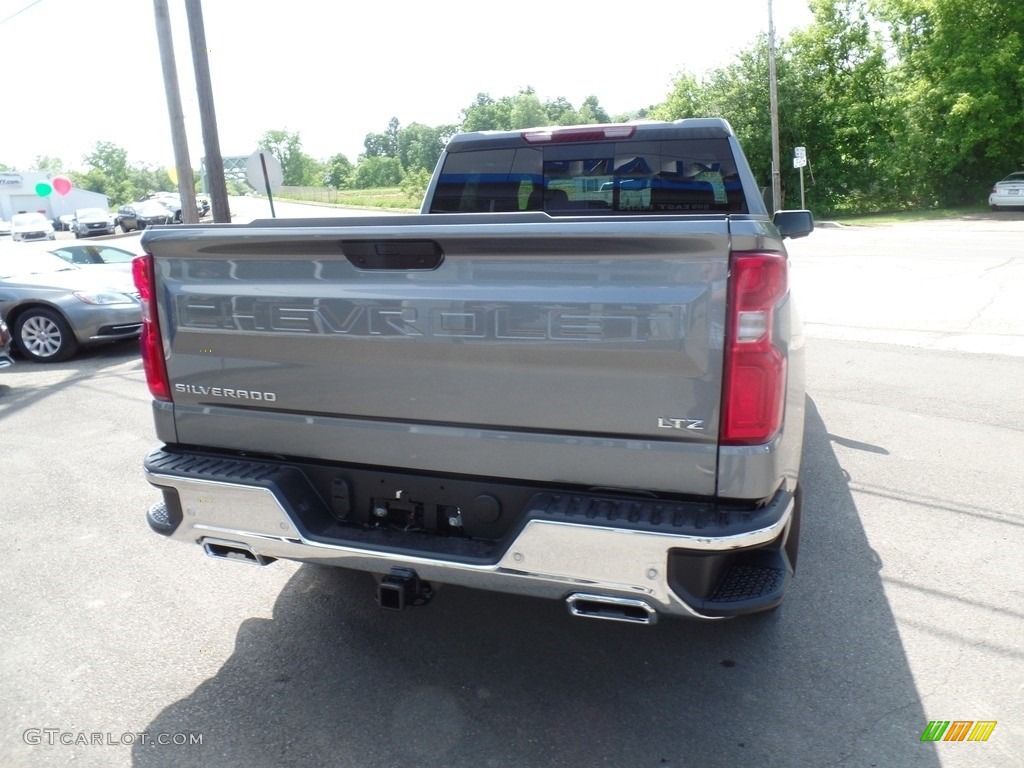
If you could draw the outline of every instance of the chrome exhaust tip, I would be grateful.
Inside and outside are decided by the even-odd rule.
[[[218,559],[247,563],[260,566],[265,566],[274,562],[274,558],[266,557],[255,552],[247,545],[235,542],[209,538],[204,538],[201,543],[206,554],[211,557]]]
[[[570,613],[574,616],[607,620],[627,623],[653,625],[657,620],[657,612],[648,602],[639,599],[580,593],[574,593],[565,600]]]

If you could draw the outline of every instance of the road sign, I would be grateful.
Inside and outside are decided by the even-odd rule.
[[[807,158],[798,156],[793,158],[793,168],[802,168],[807,166]]]
[[[269,203],[272,217],[276,218],[272,192],[280,188],[283,182],[283,170],[280,162],[271,152],[258,150],[247,158],[246,165],[246,178],[256,191],[265,190]]]
[[[795,152],[794,154],[795,158],[806,158],[806,147],[802,146],[797,146],[799,147],[795,147]]]
[[[279,160],[271,152],[258,150],[248,157],[246,161],[246,178],[255,190],[262,191],[268,188],[271,192],[279,189],[283,182],[283,171]]]

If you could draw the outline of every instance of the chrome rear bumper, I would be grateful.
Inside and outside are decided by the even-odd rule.
[[[281,559],[334,566],[384,575],[396,567],[414,569],[419,578],[429,582],[561,600],[581,592],[594,601],[620,599],[642,610],[644,604],[658,614],[711,619],[730,615],[728,611],[704,610],[707,601],[688,599],[678,574],[680,557],[701,560],[748,551],[782,551],[794,508],[793,496],[781,491],[770,504],[776,506],[768,524],[730,536],[706,536],[643,531],[611,525],[530,518],[489,563],[467,562],[441,556],[388,551],[345,542],[326,542],[310,535],[295,514],[289,511],[297,502],[245,476],[229,481],[165,474],[147,468],[147,479],[174,503],[175,514],[149,515],[152,529],[175,540],[202,545],[207,553],[262,564]],[[766,597],[768,608],[778,603],[791,575],[791,569]]]

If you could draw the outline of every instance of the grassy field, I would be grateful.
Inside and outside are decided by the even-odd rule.
[[[411,198],[398,187],[388,188],[340,190],[322,187],[283,187],[275,193],[275,197],[285,200],[297,200],[329,205],[336,205],[349,207],[411,210],[416,211],[420,208],[421,198]]]

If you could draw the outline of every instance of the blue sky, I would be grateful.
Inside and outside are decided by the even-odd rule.
[[[300,133],[306,153],[321,159],[340,151],[355,161],[367,133],[384,131],[390,118],[433,125],[458,122],[459,114],[482,91],[498,99],[532,86],[542,101],[563,96],[577,107],[592,93],[610,114],[628,111],[662,101],[680,70],[698,74],[723,65],[767,30],[767,0],[718,0],[711,2],[649,0],[641,5],[593,0],[589,3],[567,2],[496,4],[462,0],[346,4],[304,0],[270,3],[205,0],[203,9],[222,154],[249,155],[265,130],[282,129]],[[5,74],[5,97],[0,108],[0,162],[26,169],[38,154],[61,158],[68,169],[78,169],[96,141],[110,141],[127,149],[130,162],[162,166],[174,164],[152,3],[148,0],[0,0],[0,63]],[[195,166],[203,153],[184,0],[168,0],[190,152]],[[809,24],[812,18],[804,0],[772,0],[778,34]]]

